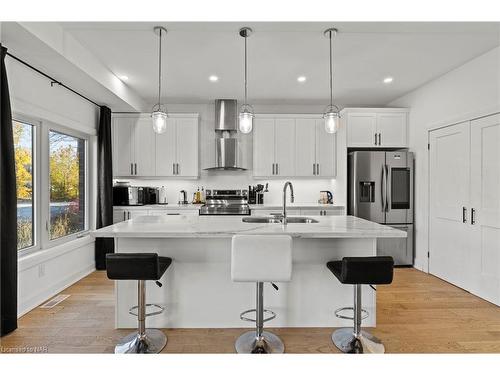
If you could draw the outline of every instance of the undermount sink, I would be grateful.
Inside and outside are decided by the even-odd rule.
[[[244,217],[241,221],[248,223],[274,223],[278,224],[282,223],[283,218],[274,216],[272,217],[267,217],[251,216],[249,217]],[[312,218],[306,217],[300,217],[295,216],[291,217],[287,217],[287,223],[291,224],[292,223],[318,223],[318,221]]]

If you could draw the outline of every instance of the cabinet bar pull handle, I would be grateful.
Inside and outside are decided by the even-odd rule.
[[[179,172],[179,165],[177,162],[176,167],[176,173],[178,176]]]
[[[464,206],[462,211],[463,215],[462,219],[463,223],[467,223],[467,208],[465,207]]]
[[[125,222],[126,218],[126,211],[124,211],[123,214],[123,219]]]
[[[130,163],[130,171],[131,169],[130,174],[133,175],[133,163]]]
[[[172,166],[172,174],[175,175],[175,163],[173,163]]]
[[[279,165],[280,164],[276,163],[276,174],[279,175]]]
[[[313,175],[316,175],[315,168],[315,163],[313,163]]]
[[[319,175],[320,175],[320,165],[321,164],[317,163],[316,170],[316,174]]]
[[[475,225],[476,223],[475,213],[475,209],[473,208],[471,208],[471,225]]]
[[[378,133],[378,137],[379,137],[378,141],[378,145],[381,145],[381,133]]]
[[[130,219],[130,212],[128,210],[128,219]]]
[[[135,175],[137,175],[137,163],[134,163],[135,169]]]
[[[374,145],[377,145],[377,133],[375,133],[374,136]]]

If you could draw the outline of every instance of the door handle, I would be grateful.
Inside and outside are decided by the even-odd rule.
[[[475,225],[476,224],[475,211],[477,211],[473,208],[471,208],[471,225]]]
[[[381,195],[382,211],[385,212],[386,208],[386,167],[384,164],[382,167],[382,174],[381,191]]]
[[[385,184],[386,184],[385,191],[385,211],[388,212],[389,212],[390,209],[390,205],[389,200],[392,193],[392,192],[389,188],[390,185],[389,180],[390,179],[389,172],[389,168],[386,164],[385,167],[386,171],[386,175]]]
[[[467,223],[467,208],[464,206],[462,210],[462,216],[463,214],[462,219],[463,223]]]
[[[135,175],[137,175],[137,163],[134,163],[135,171]]]

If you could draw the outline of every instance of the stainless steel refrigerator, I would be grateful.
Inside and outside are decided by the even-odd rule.
[[[414,154],[406,151],[355,151],[348,154],[348,214],[393,227],[407,232],[407,238],[387,239],[377,239],[377,255],[389,255],[393,257],[396,265],[413,265],[414,257],[413,235],[414,231],[413,221],[414,193]]]

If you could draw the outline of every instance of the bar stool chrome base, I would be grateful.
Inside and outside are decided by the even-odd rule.
[[[239,336],[235,344],[235,348],[237,353],[244,354],[280,354],[284,353],[284,344],[279,337],[272,333],[267,331],[263,331],[262,334],[261,339],[258,339],[257,335],[255,330],[244,333],[240,336]]]
[[[161,330],[155,329],[146,329],[145,334],[141,336],[137,331],[122,338],[115,347],[115,354],[131,354],[135,353],[142,354],[153,354],[160,353],[162,349],[166,346],[167,341],[167,337]]]
[[[341,328],[334,331],[331,337],[332,341],[338,349],[344,353],[371,353],[382,354],[385,352],[385,348],[380,340],[366,331],[360,331],[357,337],[354,332],[353,328]]]

